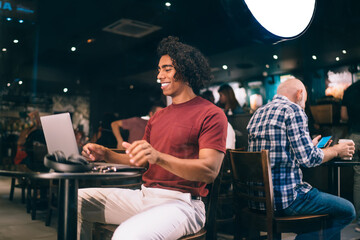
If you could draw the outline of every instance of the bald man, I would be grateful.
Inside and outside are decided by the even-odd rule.
[[[355,148],[353,143],[342,143],[322,149],[316,147],[321,135],[311,140],[307,124],[308,120],[304,110],[307,97],[307,92],[302,82],[295,78],[290,78],[279,85],[277,92],[272,101],[257,110],[251,119],[247,127],[249,135],[249,151],[260,151],[264,149],[269,150],[269,156],[272,170],[274,197],[274,202],[276,214],[281,215],[330,214],[331,227],[325,231],[325,239],[334,239],[338,238],[341,230],[355,218],[355,210],[352,203],[342,198],[321,192],[307,183],[302,181],[302,173],[300,167],[314,167],[330,160],[335,157],[352,157]],[[317,239],[317,232],[298,235],[295,239]],[[258,206],[258,209],[264,209],[264,206]]]

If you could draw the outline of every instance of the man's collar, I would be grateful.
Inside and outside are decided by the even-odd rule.
[[[276,94],[273,98],[273,100],[278,99],[285,100],[286,101],[290,101],[287,97],[282,95]]]

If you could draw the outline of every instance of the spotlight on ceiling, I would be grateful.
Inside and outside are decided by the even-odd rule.
[[[295,0],[291,1],[285,0],[269,0],[265,1],[251,0],[244,0],[249,9],[258,22],[266,29],[273,34],[285,38],[290,38],[295,37],[299,35],[305,31],[312,20],[314,14],[316,1],[314,0]]]
[[[234,21],[238,31],[244,32],[244,28],[247,35],[251,35],[253,41],[265,43],[271,43],[275,44],[279,42],[296,38],[302,35],[309,27],[315,15],[316,4],[316,0],[234,0],[222,0],[222,4],[229,17]]]

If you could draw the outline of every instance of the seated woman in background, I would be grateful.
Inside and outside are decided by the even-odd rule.
[[[130,117],[132,118],[122,119],[118,120],[111,123],[111,128],[114,135],[117,141],[117,148],[120,149],[124,149],[122,146],[123,141],[126,141],[126,139],[123,139],[123,135],[120,130],[127,131],[128,133],[128,137],[127,142],[132,143],[137,140],[141,140],[143,137],[145,132],[145,128],[148,121],[148,120],[142,117]],[[153,105],[150,109],[148,114],[148,118],[152,117],[155,113],[163,108],[162,104],[158,103]]]
[[[231,86],[227,84],[222,84],[224,85],[221,85],[218,91],[220,95],[220,98],[218,103],[219,107],[223,109],[226,115],[227,116],[228,116],[245,113],[236,99],[234,92]]]

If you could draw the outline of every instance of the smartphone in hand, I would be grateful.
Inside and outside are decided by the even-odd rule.
[[[319,148],[324,148],[328,146],[330,141],[332,137],[333,136],[328,136],[321,138],[317,145],[315,145]]]

